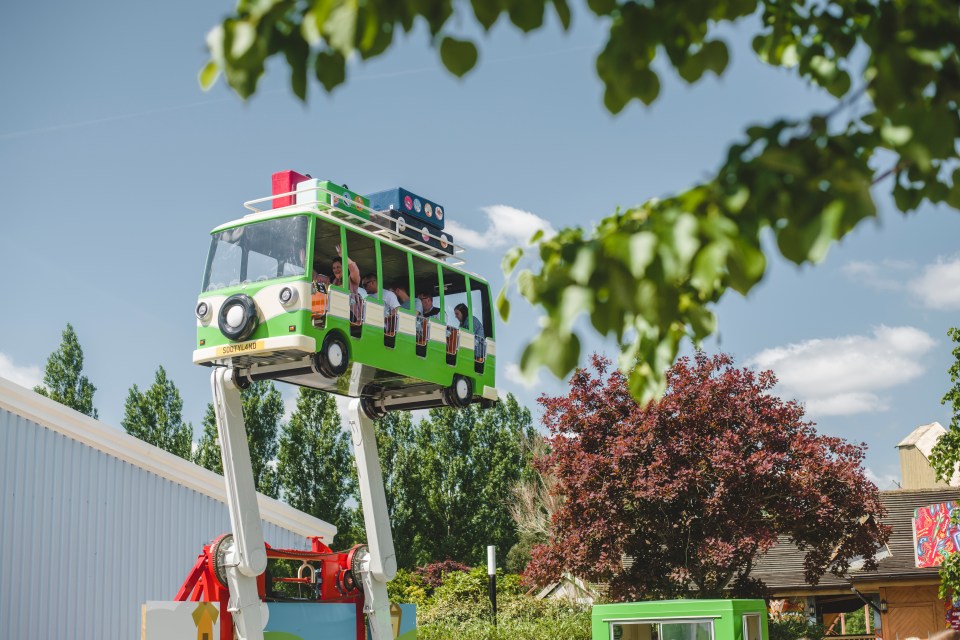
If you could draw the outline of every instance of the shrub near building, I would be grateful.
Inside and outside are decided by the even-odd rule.
[[[539,600],[525,593],[518,575],[497,573],[498,614],[496,627],[491,623],[491,607],[488,598],[488,575],[484,566],[466,570],[456,567],[442,573],[442,581],[435,582],[441,565],[454,563],[433,563],[414,572],[400,571],[388,587],[392,601],[417,603],[418,637],[422,640],[447,640],[452,637],[461,640],[554,640],[559,639],[590,640],[590,607],[551,600]]]

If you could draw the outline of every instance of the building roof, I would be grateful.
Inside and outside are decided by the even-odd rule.
[[[934,446],[941,436],[947,433],[945,428],[937,422],[931,423],[919,426],[900,442],[895,446],[898,448],[913,446],[917,448],[928,459]]]
[[[838,578],[829,573],[824,575],[815,588],[805,582],[803,563],[805,554],[786,538],[782,538],[768,553],[758,559],[750,577],[762,579],[772,591],[848,589],[852,581],[857,583],[890,578],[936,578],[939,568],[916,568],[912,519],[917,508],[936,503],[957,500],[960,496],[955,488],[944,487],[931,489],[882,491],[880,495],[887,514],[881,521],[893,528],[885,553],[882,549],[877,571],[851,570],[846,578]]]
[[[222,476],[128,434],[124,430],[112,427],[0,377],[0,407],[50,430],[172,482],[221,502],[226,502],[226,487]],[[304,513],[283,502],[258,493],[257,497],[261,518],[284,529],[305,536],[319,536],[328,541],[333,540],[337,530],[334,525]]]

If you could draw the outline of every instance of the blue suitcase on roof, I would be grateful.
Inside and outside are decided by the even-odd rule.
[[[447,232],[436,228],[393,209],[376,212],[371,215],[371,220],[380,224],[392,230],[401,235],[417,240],[449,255],[454,255],[453,237]],[[420,251],[420,247],[415,247]]]
[[[380,211],[393,210],[399,212],[408,219],[414,219],[428,224],[440,230],[444,228],[445,211],[442,206],[431,200],[426,199],[402,188],[395,188],[367,195],[372,209]]]

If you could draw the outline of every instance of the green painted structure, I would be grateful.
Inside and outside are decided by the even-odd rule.
[[[719,600],[673,600],[594,605],[592,612],[592,640],[768,640],[767,616],[766,603],[761,599]]]

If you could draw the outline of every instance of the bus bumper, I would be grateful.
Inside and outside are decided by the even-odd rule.
[[[316,339],[302,335],[289,335],[242,342],[197,349],[193,353],[193,363],[198,364],[213,364],[246,367],[256,364],[276,364],[300,360],[306,355],[311,355],[316,352]]]

